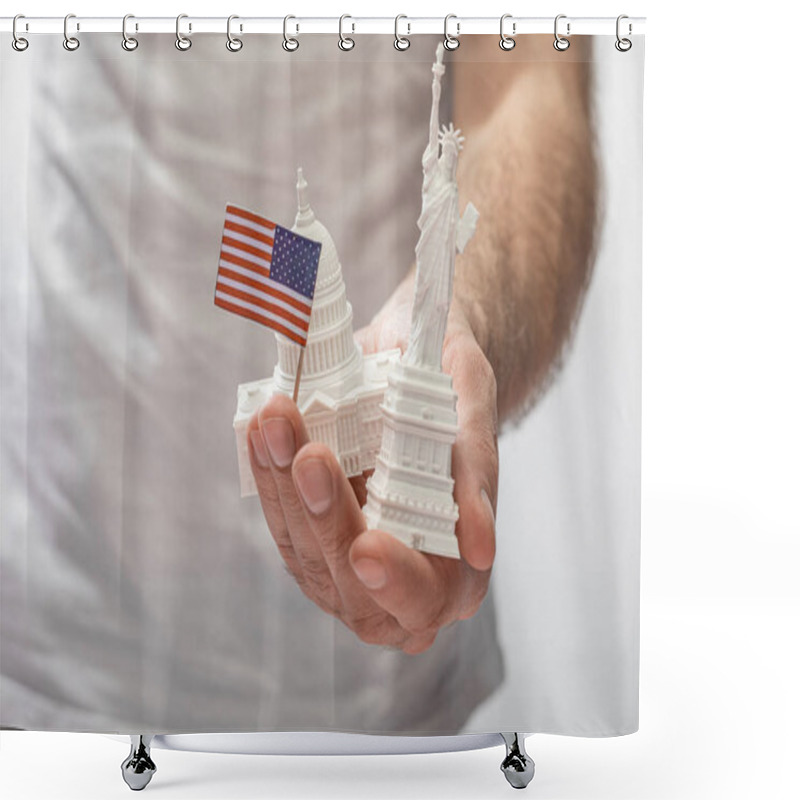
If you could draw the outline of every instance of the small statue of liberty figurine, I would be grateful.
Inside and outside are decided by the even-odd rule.
[[[368,527],[388,532],[412,548],[436,555],[457,559],[461,557],[455,530],[459,510],[453,496],[452,447],[458,434],[457,399],[451,376],[442,372],[442,349],[452,296],[456,252],[462,252],[474,232],[478,214],[470,203],[460,219],[456,171],[462,139],[452,125],[439,131],[439,109],[444,48],[439,44],[433,69],[433,99],[428,142],[423,155],[422,210],[418,220],[420,235],[416,248],[417,263],[409,345],[401,359],[393,364],[388,374],[388,385],[381,408],[383,421],[382,442],[373,473],[367,484],[367,500],[364,511]]]
[[[422,191],[422,210],[417,223],[421,233],[416,248],[417,266],[410,338],[403,360],[413,366],[440,371],[443,345],[448,313],[452,298],[455,260],[456,252],[462,252],[474,233],[478,214],[471,202],[467,207],[462,218],[459,218],[456,173],[459,153],[464,141],[459,130],[454,130],[452,123],[439,132],[439,106],[441,94],[441,76],[446,72],[442,61],[444,49],[441,44],[437,47],[436,60],[432,68],[434,76],[432,87],[433,97],[430,124],[429,142],[423,154],[422,162],[424,175]]]

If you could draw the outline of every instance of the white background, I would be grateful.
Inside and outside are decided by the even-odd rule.
[[[642,621],[640,732],[620,739],[588,740],[541,735],[527,740],[538,771],[527,793],[538,798],[795,798],[800,780],[794,766],[798,752],[800,593],[796,579],[799,558],[800,358],[800,262],[795,245],[798,215],[797,35],[800,11],[778,3],[725,3],[716,11],[682,0],[613,6],[608,2],[530,3],[499,8],[486,2],[408,2],[401,5],[348,0],[347,7],[299,0],[285,7],[237,0],[236,7],[196,0],[191,4],[139,0],[131,5],[87,0],[76,6],[32,0],[17,9],[4,7],[2,14],[79,15],[284,15],[458,15],[617,16],[648,16],[645,78]],[[146,792],[163,798],[508,797],[511,791],[498,770],[503,748],[475,752],[419,756],[313,758],[205,755],[154,750],[159,770]],[[128,747],[98,734],[0,733],[0,793],[5,799],[129,797],[118,770]]]

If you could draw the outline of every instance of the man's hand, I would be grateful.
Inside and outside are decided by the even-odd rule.
[[[365,475],[348,481],[332,452],[320,443],[310,442],[300,413],[290,398],[277,394],[251,418],[248,428],[250,459],[266,521],[287,568],[305,594],[323,610],[339,618],[365,642],[390,646],[414,655],[430,648],[440,628],[476,613],[487,591],[495,550],[494,514],[498,477],[496,386],[492,371],[457,300],[452,302],[443,352],[443,369],[452,376],[457,398],[459,432],[453,450],[454,495],[460,511],[456,529],[461,561],[415,551],[383,531],[367,531],[361,508],[366,498]],[[414,280],[406,279],[374,321],[357,335],[366,353],[407,344]]]

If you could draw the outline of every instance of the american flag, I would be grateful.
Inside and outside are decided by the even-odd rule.
[[[317,272],[321,250],[321,243],[299,235],[243,208],[227,204],[214,299],[215,305],[274,329],[302,346],[306,344]]]

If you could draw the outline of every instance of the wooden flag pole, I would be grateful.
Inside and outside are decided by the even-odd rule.
[[[302,347],[300,352],[294,386],[293,397],[293,401],[296,405],[298,398],[300,382],[305,351],[305,347]]]

